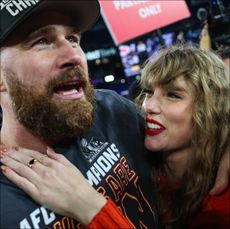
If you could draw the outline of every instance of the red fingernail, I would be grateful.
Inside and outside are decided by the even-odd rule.
[[[46,148],[47,154],[54,152],[53,151],[48,145]]]
[[[6,173],[9,169],[7,166],[2,165],[1,168],[2,172]]]
[[[2,152],[6,152],[7,151],[7,147],[6,146],[2,144],[0,147],[0,151]]]

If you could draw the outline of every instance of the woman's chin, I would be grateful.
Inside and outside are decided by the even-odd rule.
[[[152,152],[157,152],[162,151],[162,145],[159,144],[159,141],[155,141],[154,139],[147,136],[145,139],[145,145],[146,149],[147,149]]]

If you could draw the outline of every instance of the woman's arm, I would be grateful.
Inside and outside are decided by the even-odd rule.
[[[120,228],[127,229],[131,229],[135,228],[124,216],[121,212],[116,206],[112,200],[108,200],[106,204],[103,207],[93,219],[90,224],[87,225],[86,229],[100,229],[104,228],[109,229],[111,228],[116,229]]]
[[[44,206],[59,214],[73,218],[79,221],[84,226],[88,226],[88,228],[103,228],[102,225],[107,229],[109,224],[111,228],[133,228],[133,227],[111,200],[108,201],[92,187],[77,168],[66,159],[63,155],[57,154],[50,148],[47,149],[47,155],[44,155],[38,152],[22,148],[8,149],[1,149],[0,159],[4,165],[1,166],[3,174],[10,180],[32,197],[35,201]],[[116,214],[116,218],[112,219],[112,214]]]

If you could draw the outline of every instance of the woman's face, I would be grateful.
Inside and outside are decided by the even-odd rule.
[[[148,91],[147,89],[145,98],[142,105],[142,109],[145,115],[146,129],[145,145],[148,150],[169,153],[182,151],[187,149],[190,147],[191,139],[193,131],[192,114],[193,101],[194,95],[192,88],[185,81],[183,76],[179,76],[175,81],[173,87],[167,88],[163,88],[159,86],[153,87]]]

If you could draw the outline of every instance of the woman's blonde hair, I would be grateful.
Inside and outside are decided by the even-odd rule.
[[[176,78],[183,75],[185,80],[193,89],[195,93],[193,105],[193,131],[192,144],[194,151],[192,160],[184,176],[181,187],[173,194],[173,210],[172,208],[173,218],[169,223],[172,227],[179,228],[185,223],[188,223],[190,218],[200,210],[202,201],[209,191],[214,183],[215,178],[220,159],[229,143],[230,106],[229,87],[229,77],[228,70],[220,58],[210,51],[205,51],[191,45],[185,45],[183,46],[174,46],[159,51],[156,56],[148,61],[143,70],[141,80],[141,87],[150,89],[156,84],[165,87],[172,85]],[[140,97],[143,98],[143,93]]]

